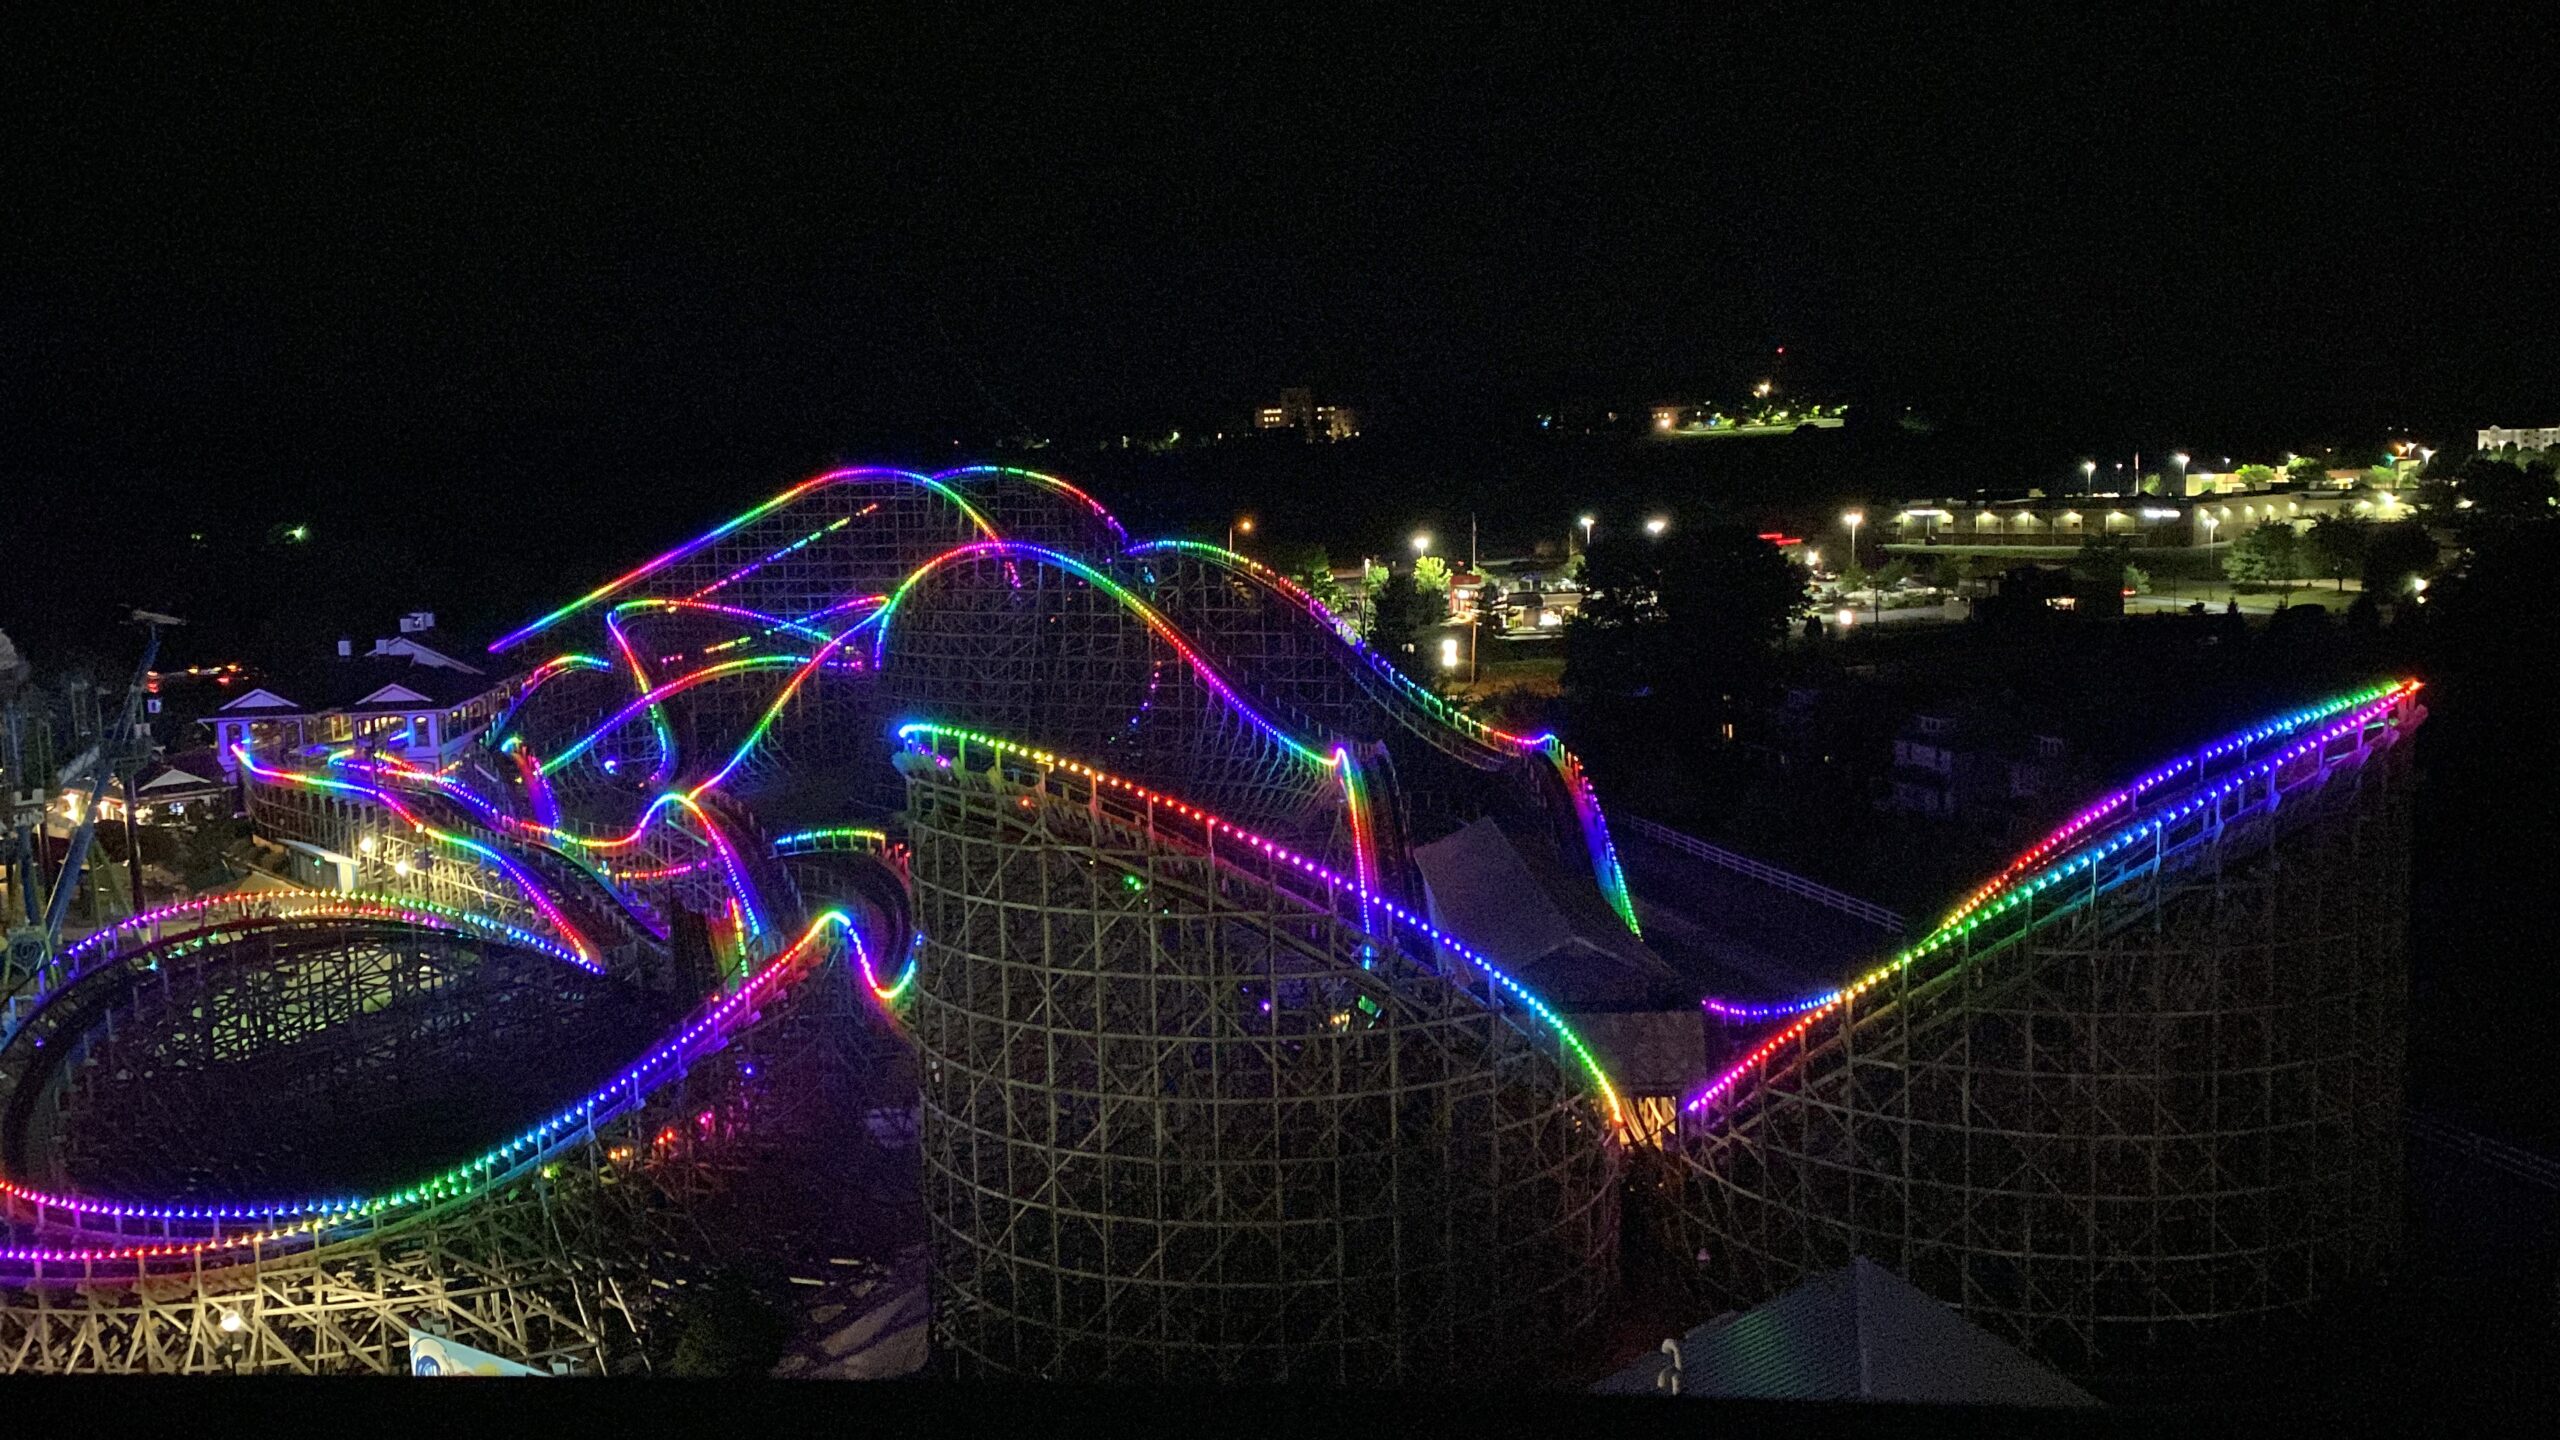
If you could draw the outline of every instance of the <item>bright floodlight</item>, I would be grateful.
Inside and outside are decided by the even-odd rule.
[[[245,1322],[236,1311],[224,1311],[219,1320],[219,1328],[226,1333],[237,1333],[243,1329]]]
[[[1644,527],[1649,536],[1660,536],[1667,528],[1668,520],[1662,517],[1651,517],[1644,522]]]
[[[1862,511],[1845,511],[1841,517],[1843,524],[1853,529],[1857,527],[1863,523],[1864,517]]]
[[[1250,534],[1254,531],[1254,521],[1250,516],[1240,518],[1236,523],[1236,528],[1239,533]]]
[[[1459,647],[1456,637],[1444,637],[1440,643],[1440,662],[1443,669],[1455,669],[1459,662]]]
[[[1431,541],[1430,535],[1426,532],[1417,532],[1411,539],[1412,547],[1417,554],[1423,554],[1428,552]]]

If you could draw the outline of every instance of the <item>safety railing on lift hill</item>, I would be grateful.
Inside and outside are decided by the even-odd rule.
[[[1647,840],[1846,915],[1893,935],[1908,933],[1907,919],[1899,912],[1821,884],[1781,868],[1723,848],[1640,816],[1627,816],[1620,822],[1625,828]]]
[[[1799,1072],[1844,1043],[1842,1008],[1855,1001],[1863,1019],[1930,1002],[1966,969],[2058,926],[2083,922],[2100,899],[2145,882],[2155,889],[2147,914],[2157,911],[2159,885],[2169,875],[2239,844],[2261,849],[2290,828],[2302,807],[2286,801],[2308,794],[2397,740],[2414,721],[2415,703],[2409,690],[2397,690],[2254,763],[2149,797],[2139,817],[2094,833],[1980,909],[1943,927],[1816,1008],[1809,1009],[1731,1064],[1685,1108],[1733,1117],[1727,1123],[1739,1128],[1755,1111],[1746,1098],[1777,1075]]]

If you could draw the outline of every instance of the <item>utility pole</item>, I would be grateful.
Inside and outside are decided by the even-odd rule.
[[[126,841],[131,913],[139,914],[145,909],[143,863],[140,852],[137,812],[136,782],[140,765],[138,760],[123,768],[120,777],[124,800],[124,832]]]
[[[127,689],[115,728],[100,723],[96,757],[87,784],[87,797],[80,822],[70,838],[65,861],[54,882],[52,894],[41,924],[40,938],[47,953],[55,943],[84,869],[87,855],[94,840],[99,803],[124,745],[128,744],[141,715],[148,677],[157,658],[163,626],[185,623],[172,617],[136,610],[132,617],[147,628],[143,656]]]
[[[1470,520],[1470,559],[1469,568],[1475,579],[1477,594],[1471,613],[1469,645],[1469,683],[1472,688],[1478,681],[1478,641],[1484,604],[1485,578],[1480,568],[1477,539],[1477,516],[1471,511]]]

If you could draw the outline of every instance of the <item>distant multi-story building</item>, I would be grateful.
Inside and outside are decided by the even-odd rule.
[[[2521,449],[2547,450],[2560,448],[2560,425],[2534,428],[2484,427],[2478,430],[2477,449],[2485,451],[2511,446]]]
[[[1358,412],[1349,406],[1316,404],[1313,390],[1307,387],[1290,387],[1282,389],[1279,404],[1260,407],[1255,414],[1255,428],[1260,431],[1295,429],[1306,439],[1334,441],[1355,438],[1360,432]]]
[[[2079,773],[2067,743],[2059,737],[2033,733],[1984,717],[1943,711],[1916,713],[1895,737],[1889,791],[1879,800],[1884,808],[1960,822],[2007,834],[2021,833]]]

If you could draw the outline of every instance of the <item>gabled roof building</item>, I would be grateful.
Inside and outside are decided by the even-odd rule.
[[[399,634],[374,641],[371,649],[358,655],[351,640],[340,639],[336,656],[319,663],[270,671],[256,684],[206,717],[225,776],[237,778],[236,746],[258,753],[283,753],[314,745],[362,744],[422,765],[441,765],[505,708],[513,677],[491,674],[451,653],[466,648],[436,633],[432,612],[418,612],[401,617]]]

